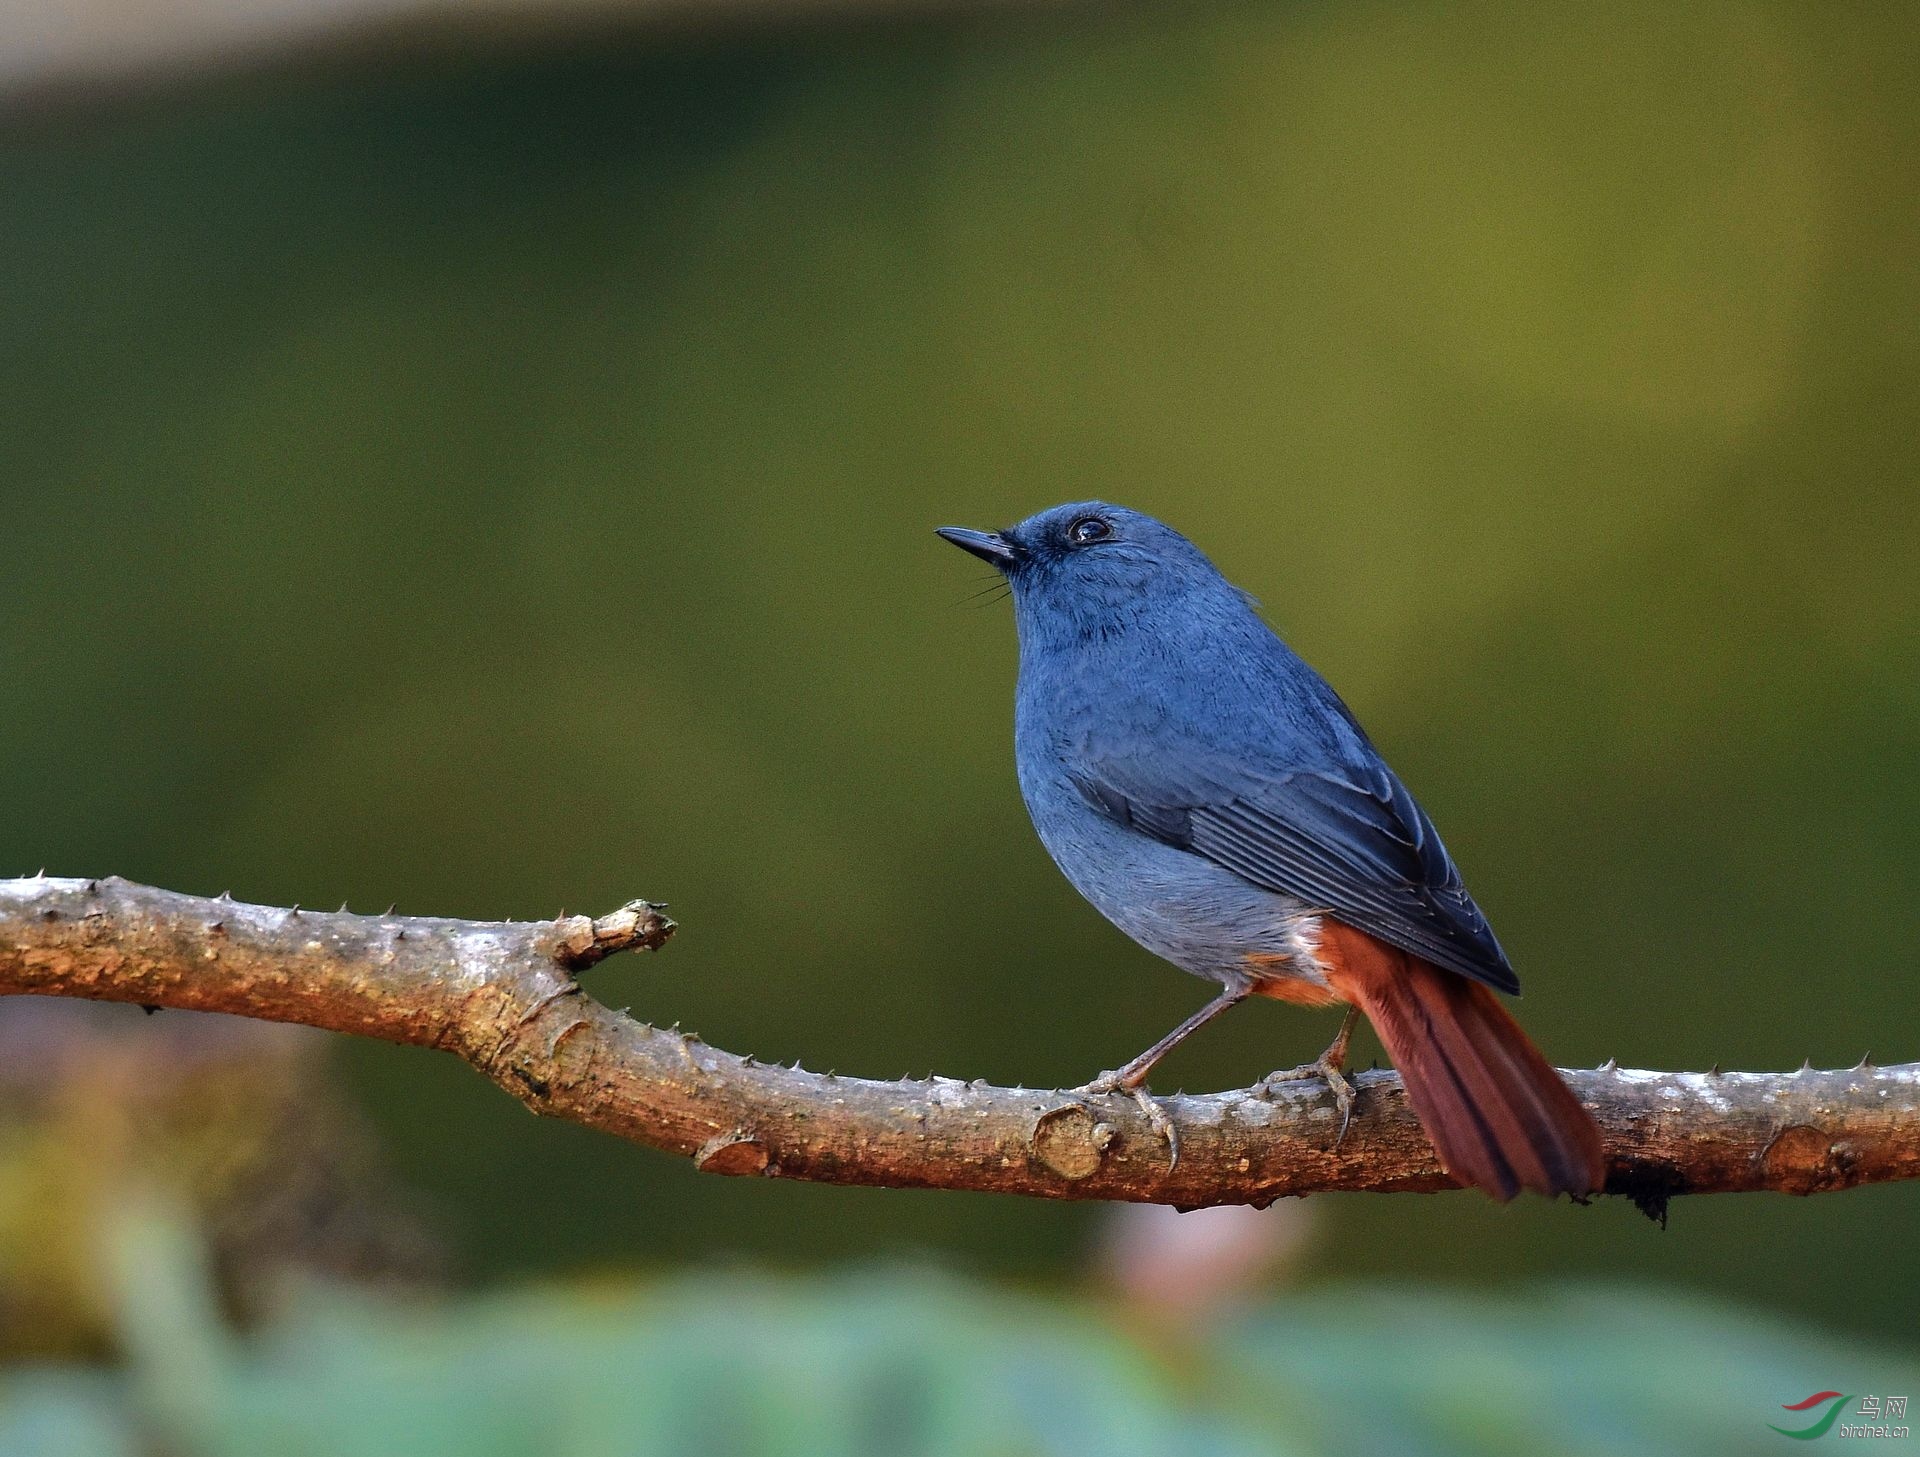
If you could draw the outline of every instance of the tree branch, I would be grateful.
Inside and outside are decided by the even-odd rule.
[[[1059,1198],[1132,1200],[1198,1206],[1338,1190],[1417,1191],[1450,1187],[1392,1072],[1360,1072],[1352,1129],[1338,1148],[1332,1097],[1311,1083],[1264,1098],[1245,1091],[1165,1098],[1182,1140],[1178,1167],[1130,1100],[929,1079],[888,1083],[765,1065],[609,1010],[582,991],[574,974],[617,951],[659,949],[674,928],[655,906],[638,900],[606,917],[523,923],[311,912],[187,896],[128,883],[39,877],[0,881],[0,994],[43,994],[236,1014],[444,1049],[460,1057],[532,1108],[694,1160],[705,1171],[853,1184],[981,1190]],[[1657,1213],[1671,1194],[1768,1190],[1803,1194],[1920,1176],[1920,1064],[1880,1068],[1864,1062],[1850,1071],[1662,1073],[1606,1068],[1565,1074],[1607,1136],[1610,1190]]]

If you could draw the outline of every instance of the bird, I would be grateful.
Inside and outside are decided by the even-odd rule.
[[[941,526],[936,535],[994,566],[1010,585],[1019,651],[1013,738],[1019,787],[1039,839],[1067,880],[1115,926],[1155,955],[1220,987],[1213,999],[1143,1053],[1076,1092],[1133,1097],[1179,1161],[1174,1126],[1146,1083],[1153,1066],[1201,1026],[1251,996],[1346,1010],[1338,1036],[1315,1062],[1267,1075],[1255,1089],[1271,1097],[1286,1082],[1324,1080],[1340,1112],[1343,1141],[1356,1093],[1343,1071],[1356,1018],[1364,1013],[1382,1041],[1442,1165],[1457,1182],[1507,1202],[1522,1190],[1581,1199],[1603,1188],[1604,1158],[1598,1126],[1496,997],[1520,991],[1515,971],[1430,820],[1335,690],[1270,628],[1256,604],[1181,533],[1148,515],[1098,500],[1057,505],[998,532]]]

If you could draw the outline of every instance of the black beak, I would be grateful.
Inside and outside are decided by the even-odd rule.
[[[1000,534],[955,527],[940,527],[934,534],[998,568],[1004,569],[1015,561],[1017,555],[1013,545]]]

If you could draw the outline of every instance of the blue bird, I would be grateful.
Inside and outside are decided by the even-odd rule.
[[[1180,533],[1146,515],[1097,501],[1056,506],[999,533],[940,527],[939,536],[995,566],[1011,584],[1020,649],[1014,738],[1020,789],[1040,839],[1069,882],[1107,918],[1146,949],[1222,988],[1210,1003],[1136,1058],[1082,1091],[1133,1095],[1178,1156],[1171,1122],[1145,1088],[1151,1068],[1190,1033],[1250,995],[1348,1009],[1339,1034],[1319,1060],[1262,1081],[1325,1079],[1347,1124],[1355,1094],[1342,1072],[1355,1017],[1364,1011],[1381,1037],[1444,1167],[1459,1181],[1505,1201],[1522,1189],[1585,1196],[1605,1180],[1600,1134],[1592,1119],[1492,993],[1517,993],[1518,978],[1432,824],[1333,689],[1268,627],[1250,600]]]

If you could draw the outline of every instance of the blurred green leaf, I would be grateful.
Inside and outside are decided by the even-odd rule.
[[[1920,1379],[1910,1358],[1848,1346],[1729,1307],[1648,1290],[1551,1287],[1500,1298],[1388,1287],[1326,1287],[1271,1303],[1240,1320],[1192,1329],[1135,1328],[1079,1298],[1042,1299],[905,1271],[799,1281],[743,1274],[686,1276],[645,1288],[551,1288],[435,1306],[398,1307],[315,1287],[288,1314],[239,1347],[211,1327],[191,1261],[139,1223],[141,1262],[129,1268],[124,1300],[132,1365],[129,1381],[46,1372],[0,1376],[0,1449],[15,1457],[139,1450],[155,1438],[184,1457],[254,1457],[264,1452],[331,1457],[631,1457],[696,1452],[724,1457],[1134,1457],[1347,1453],[1737,1454],[1756,1450],[1763,1424],[1782,1404],[1824,1384],[1901,1394]]]

